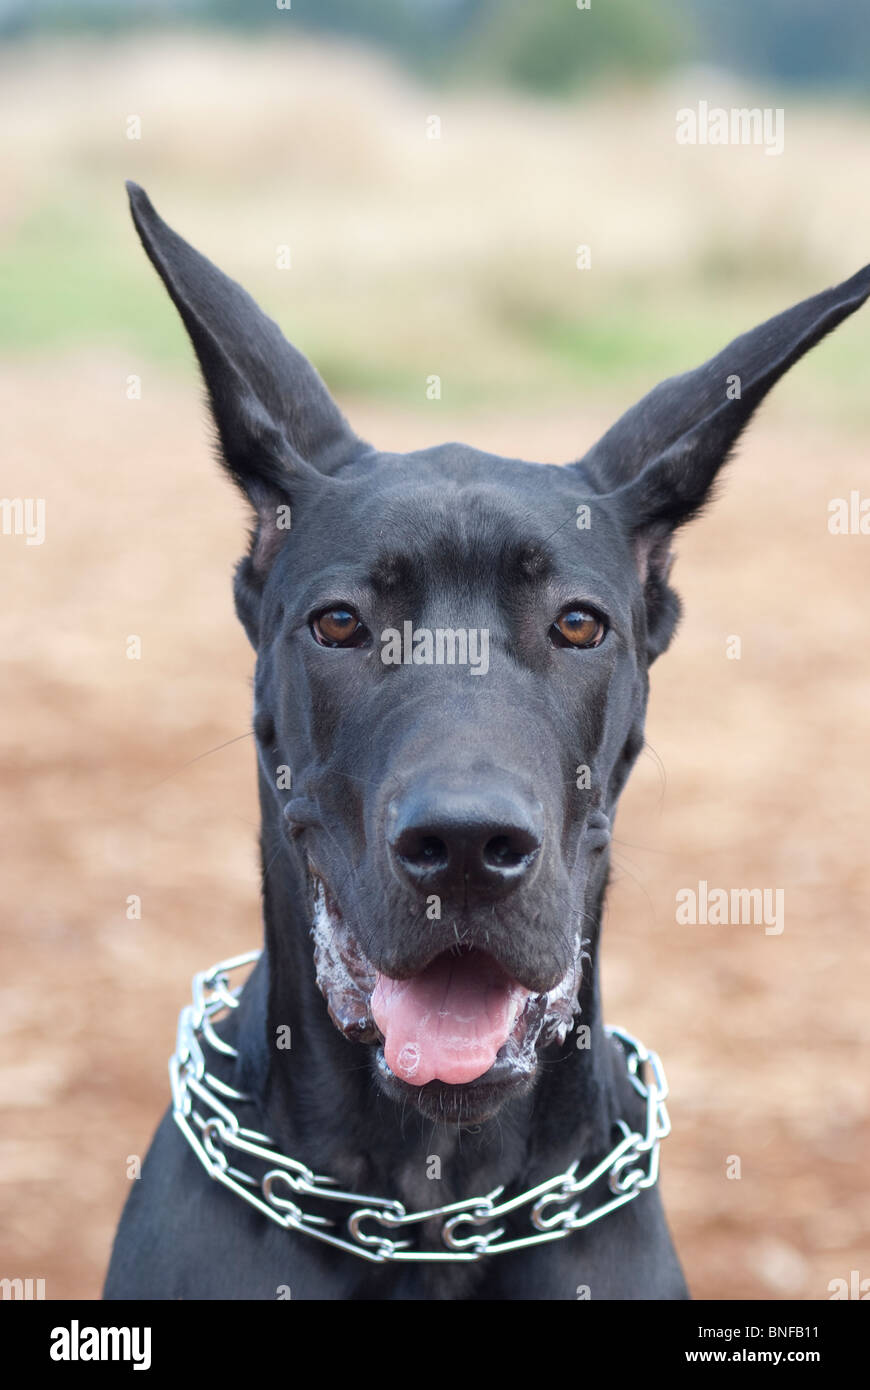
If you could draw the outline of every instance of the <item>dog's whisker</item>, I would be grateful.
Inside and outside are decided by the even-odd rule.
[[[674,852],[661,847],[639,844],[625,840],[619,837],[613,837],[611,843],[616,847],[620,849],[629,849],[649,854],[665,856],[672,856]]]
[[[653,762],[658,771],[660,780],[660,788],[656,811],[661,811],[668,789],[668,780],[667,771],[664,762],[652,744],[645,738],[642,750],[642,754]]]
[[[147,794],[163,785],[168,781],[196,763],[246,738],[253,737],[253,730],[248,730],[186,761],[162,778],[144,788],[143,792]]]
[[[646,899],[653,919],[657,916],[655,904],[647,888],[632,870],[625,861],[624,863],[619,856],[614,855],[613,859],[613,863],[618,875],[622,875],[631,879]]]

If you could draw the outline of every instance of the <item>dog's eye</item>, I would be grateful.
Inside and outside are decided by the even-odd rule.
[[[311,622],[311,630],[316,640],[322,645],[329,647],[359,647],[368,639],[368,630],[360,621],[356,612],[350,608],[336,607],[327,610],[314,617]]]
[[[562,647],[589,648],[597,647],[602,642],[607,630],[605,622],[595,614],[580,608],[571,608],[560,615],[550,629],[550,636],[554,644]]]

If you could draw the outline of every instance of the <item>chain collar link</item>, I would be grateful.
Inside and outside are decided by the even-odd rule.
[[[671,1132],[666,1106],[668,1087],[658,1056],[621,1028],[607,1027],[605,1031],[623,1050],[629,1081],[646,1103],[644,1134],[618,1120],[621,1137],[613,1149],[587,1174],[578,1176],[579,1159],[564,1172],[508,1200],[500,1200],[505,1188],[428,1210],[408,1212],[401,1202],[343,1191],[332,1178],[315,1174],[305,1165],[276,1151],[269,1136],[241,1126],[229,1103],[249,1103],[252,1098],[221,1081],[207,1069],[206,1048],[233,1059],[238,1051],[218,1036],[213,1026],[214,1019],[237,1007],[243,985],[231,989],[228,975],[258,960],[259,950],[227,959],[193,977],[193,1001],[180,1012],[175,1052],[169,1062],[174,1120],[209,1174],[281,1227],[301,1232],[372,1262],[464,1262],[565,1238],[636,1198],[643,1189],[654,1186],[659,1174],[659,1143]],[[341,1222],[305,1211],[296,1199],[309,1196],[353,1207],[340,1236]],[[412,1239],[400,1238],[405,1228],[439,1220],[443,1249],[414,1249]],[[509,1240],[499,1219],[528,1206],[532,1234]],[[596,1205],[584,1209],[583,1194],[605,1179],[609,1194]],[[247,1156],[268,1166],[260,1179],[235,1164]]]

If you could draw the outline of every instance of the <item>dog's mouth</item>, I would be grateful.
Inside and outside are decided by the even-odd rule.
[[[465,1098],[466,1115],[471,1091],[482,1103],[485,1092],[529,1083],[536,1072],[539,1050],[553,1043],[563,1043],[579,1009],[577,1000],[581,971],[581,942],[576,936],[573,961],[560,981],[547,992],[535,993],[513,978],[491,954],[476,948],[458,946],[442,952],[416,976],[398,981],[378,971],[366,957],[322,879],[315,876],[313,927],[316,978],[334,1025],[350,1040],[377,1045],[376,1061],[379,1079],[392,1094],[410,1093],[419,1101],[437,1096],[441,1115]]]

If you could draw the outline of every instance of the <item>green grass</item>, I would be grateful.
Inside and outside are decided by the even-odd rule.
[[[382,306],[374,344],[368,316],[356,313],[340,334],[328,326],[343,322],[342,306],[311,295],[294,308],[293,339],[311,356],[333,389],[389,402],[419,402],[434,360],[450,364],[443,395],[452,409],[505,400],[527,407],[588,398],[589,393],[623,395],[704,360],[740,332],[800,296],[801,291],[764,278],[737,286],[690,266],[678,285],[646,279],[576,288],[573,299],[558,300],[551,285],[517,287],[515,278],[497,271],[472,286],[471,302],[479,330],[458,335],[438,319],[415,335],[407,333],[407,288],[384,272],[377,299]],[[119,236],[117,216],[89,202],[81,212],[70,201],[39,209],[25,219],[0,254],[0,278],[5,286],[0,324],[0,357],[44,359],[95,348],[127,353],[137,361],[194,374],[193,358],[184,331],[131,237]],[[805,408],[840,411],[849,421],[868,422],[867,362],[870,357],[870,318],[858,316],[803,362],[791,399]],[[250,289],[274,312],[274,293],[267,284]]]
[[[4,283],[3,312],[0,316],[0,353],[11,356],[45,356],[83,348],[106,345],[135,349],[156,362],[171,363],[186,355],[183,335],[161,310],[148,278],[104,231],[105,224],[94,218],[75,217],[67,204],[61,208],[39,211],[20,224],[11,243],[0,252],[0,275]]]

